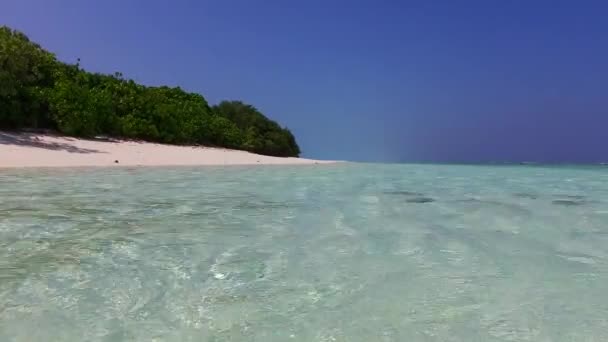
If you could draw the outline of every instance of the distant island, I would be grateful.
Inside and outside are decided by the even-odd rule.
[[[84,71],[78,64],[70,64],[59,61],[54,54],[31,42],[25,34],[2,25],[0,32],[0,129],[15,131],[27,129],[49,129],[73,137],[90,138],[102,135],[118,138],[133,139],[166,144],[189,145],[201,145],[242,150],[264,155],[280,157],[299,157],[300,149],[290,130],[269,119],[253,106],[239,101],[224,101],[211,107],[202,95],[185,91],[179,88],[145,86],[123,77],[121,73],[110,75]]]

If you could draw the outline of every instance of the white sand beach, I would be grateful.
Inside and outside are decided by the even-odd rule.
[[[121,140],[91,140],[47,134],[0,132],[0,168],[31,167],[70,167],[93,166],[142,166],[219,165],[283,165],[332,163],[332,161],[326,161],[298,158],[283,158],[259,155],[243,151],[197,146],[185,146],[169,145],[146,142]]]

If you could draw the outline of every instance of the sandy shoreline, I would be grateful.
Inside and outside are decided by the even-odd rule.
[[[259,155],[243,151],[195,146],[178,146],[136,141],[116,140],[109,141],[80,139],[46,134],[0,132],[0,168],[41,167],[71,167],[94,166],[185,166],[208,165],[287,165],[332,163],[334,162],[299,158],[283,158]]]

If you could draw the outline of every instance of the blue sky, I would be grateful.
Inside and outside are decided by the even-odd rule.
[[[80,58],[85,69],[102,72],[122,71],[125,76],[148,85],[175,85],[204,95],[211,104],[224,99],[242,99],[293,130],[306,157],[375,161],[536,161],[589,162],[608,161],[608,3],[603,1],[381,1],[281,1],[277,0],[167,1],[87,1],[7,0],[2,3],[0,22],[22,31],[67,62]]]

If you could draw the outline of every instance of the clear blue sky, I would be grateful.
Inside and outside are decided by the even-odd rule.
[[[371,161],[496,161],[608,161],[608,2],[583,0],[477,1],[330,1],[241,0],[157,1],[115,0],[93,1],[3,0],[0,11],[0,23],[21,30],[65,61],[73,62],[79,57],[86,69],[102,72],[122,71],[125,76],[148,85],[175,85],[204,95],[212,104],[224,99],[240,99],[255,105],[267,115],[292,129],[306,156]]]

